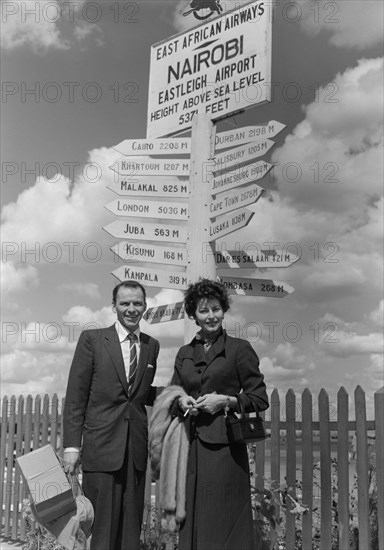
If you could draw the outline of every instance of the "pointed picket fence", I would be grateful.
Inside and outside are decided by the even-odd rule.
[[[330,405],[328,393],[321,389],[315,404],[310,389],[305,389],[300,396],[290,389],[282,401],[277,390],[273,391],[270,398],[270,407],[265,416],[265,423],[269,438],[253,447],[252,482],[259,491],[269,488],[277,495],[284,496],[277,504],[277,517],[283,517],[285,545],[287,550],[294,550],[298,530],[301,534],[302,550],[312,550],[315,524],[320,534],[319,548],[326,550],[349,550],[351,526],[358,526],[358,547],[369,550],[372,546],[372,532],[369,487],[372,460],[376,466],[378,550],[384,550],[384,387],[374,394],[374,420],[366,420],[366,393],[358,385],[353,396],[354,420],[349,420],[349,395],[343,387],[338,391],[337,403]],[[0,452],[0,501],[2,508],[2,536],[14,540],[24,540],[26,533],[25,521],[22,515],[23,500],[28,496],[15,458],[49,443],[61,456],[62,452],[62,416],[63,402],[55,394],[51,400],[47,394],[43,397],[4,397],[2,401]],[[148,477],[146,488],[146,502],[156,507],[159,500],[158,486],[154,488]],[[350,444],[352,434],[356,434],[356,475],[351,479]],[[351,512],[351,494],[356,491],[357,512],[354,518]],[[307,509],[303,514],[291,513],[297,502]],[[338,538],[335,547],[335,524]],[[337,476],[333,473],[337,464]]]

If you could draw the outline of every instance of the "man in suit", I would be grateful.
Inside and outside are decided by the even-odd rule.
[[[124,281],[113,289],[113,310],[117,316],[116,324],[108,328],[83,331],[77,345],[69,376],[64,411],[64,468],[71,474],[78,464],[82,464],[84,493],[92,502],[95,512],[95,517],[91,542],[91,550],[139,550],[141,525],[143,515],[145,479],[147,460],[147,435],[148,429],[145,405],[152,405],[156,396],[156,388],[151,385],[156,371],[159,342],[146,334],[140,332],[139,324],[146,309],[146,293],[144,287],[136,281]]]

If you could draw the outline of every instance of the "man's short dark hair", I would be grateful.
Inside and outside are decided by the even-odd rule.
[[[112,295],[112,302],[114,306],[116,304],[116,300],[117,294],[120,288],[139,288],[142,290],[144,298],[144,302],[146,302],[146,291],[143,285],[137,281],[133,280],[127,280],[120,283],[114,287]]]

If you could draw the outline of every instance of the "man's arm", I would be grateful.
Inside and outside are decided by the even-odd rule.
[[[64,468],[68,471],[72,472],[78,463],[82,438],[82,432],[90,391],[92,380],[94,357],[94,351],[89,332],[85,331],[80,336],[72,363],[69,375],[63,415],[64,438],[63,442],[64,446]]]

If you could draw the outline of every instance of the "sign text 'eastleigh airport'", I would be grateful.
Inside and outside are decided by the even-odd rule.
[[[174,133],[191,127],[193,117],[198,111],[208,113],[215,120],[270,99],[270,87],[265,84],[270,83],[271,69],[271,21],[265,2],[254,2],[231,11],[189,31],[178,35],[152,46],[147,127],[147,137],[158,137]]]

